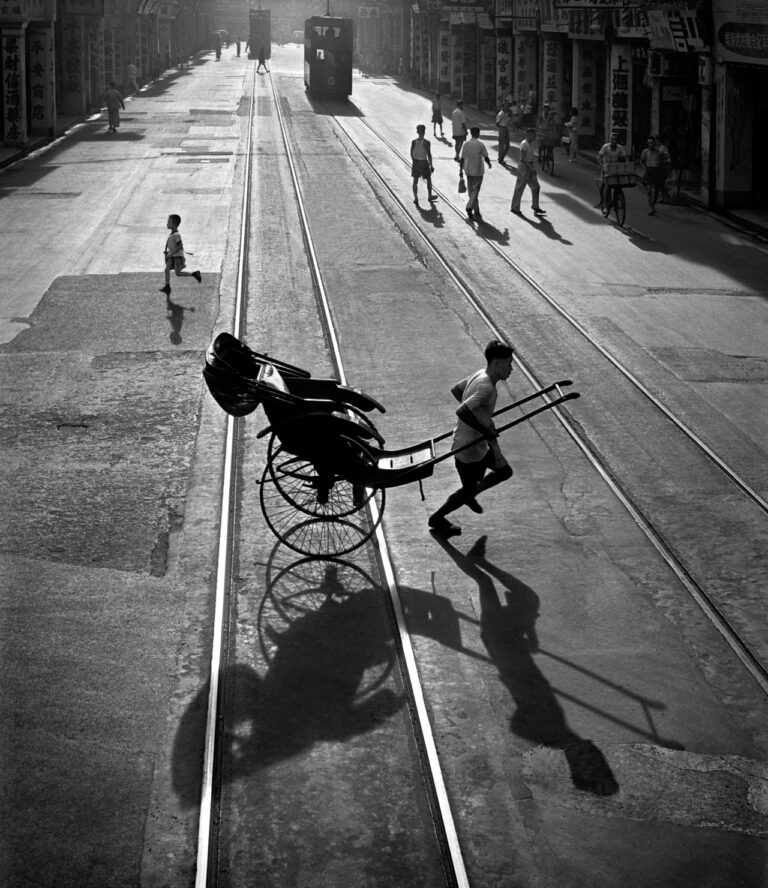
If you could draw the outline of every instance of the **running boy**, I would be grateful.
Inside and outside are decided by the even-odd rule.
[[[167,221],[167,227],[171,232],[167,240],[164,252],[165,260],[165,285],[159,290],[167,295],[171,293],[170,274],[173,269],[176,276],[192,276],[199,284],[201,280],[201,274],[199,270],[191,272],[184,270],[186,262],[181,235],[178,231],[182,218],[176,214],[170,214]]]
[[[462,487],[450,495],[442,506],[430,516],[428,523],[431,530],[445,536],[461,534],[461,528],[447,520],[446,516],[464,504],[477,513],[484,511],[475,498],[482,492],[510,478],[514,472],[499,448],[492,417],[497,399],[496,383],[508,378],[512,371],[513,347],[503,342],[493,339],[485,349],[486,367],[463,379],[452,388],[451,392],[460,404],[456,412],[458,418],[451,449],[455,450],[473,442],[478,442],[456,454],[455,463]]]

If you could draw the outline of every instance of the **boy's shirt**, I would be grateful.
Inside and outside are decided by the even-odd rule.
[[[183,244],[181,234],[177,231],[171,233],[167,240],[165,250],[165,255],[170,257],[179,256],[177,255],[183,256]]]

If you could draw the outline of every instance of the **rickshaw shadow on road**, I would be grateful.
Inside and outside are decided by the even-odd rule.
[[[304,558],[277,570],[269,559],[268,576],[273,574],[259,605],[257,623],[260,651],[254,651],[254,660],[264,662],[263,674],[243,662],[228,667],[223,674],[223,710],[222,779],[232,781],[308,750],[317,743],[345,741],[371,731],[404,708],[405,696],[391,687],[396,654],[383,594],[366,573],[352,563],[335,559]],[[198,805],[209,683],[198,691],[181,720],[174,743],[172,772],[173,788],[185,809]]]

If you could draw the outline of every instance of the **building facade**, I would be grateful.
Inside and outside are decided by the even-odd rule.
[[[768,206],[768,172],[760,160],[768,117],[768,0],[464,0],[420,0],[410,5],[410,66],[415,80],[425,87],[492,111],[507,97],[525,106],[531,97],[537,109],[549,102],[559,123],[569,118],[572,106],[579,110],[581,148],[596,149],[613,130],[636,158],[651,134],[661,138],[673,157],[673,184],[713,207]]]

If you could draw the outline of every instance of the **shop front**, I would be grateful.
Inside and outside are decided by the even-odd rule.
[[[768,4],[763,0],[712,0],[714,32],[714,63],[711,75],[716,117],[714,132],[714,204],[726,208],[749,207],[768,208],[768,175],[765,162],[765,147],[768,142]]]

